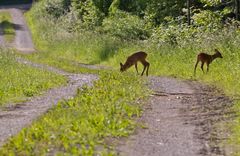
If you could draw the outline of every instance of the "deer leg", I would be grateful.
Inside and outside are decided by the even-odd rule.
[[[144,65],[144,68],[142,73],[141,75],[142,77],[144,73],[146,68],[146,65]]]
[[[209,70],[209,64],[207,64],[207,74]]]
[[[141,61],[141,62],[144,67],[143,71],[141,75],[142,77],[147,67],[147,75],[148,73],[148,69],[149,63],[145,61]]]
[[[202,61],[201,68],[204,74],[204,68],[203,70],[204,63]]]
[[[151,63],[145,62],[147,63],[147,67],[146,74],[148,77],[148,72],[150,64]]]
[[[195,65],[194,72],[194,77],[196,74],[196,69],[199,62],[199,61],[198,59]]]
[[[136,64],[135,62],[135,68],[137,72],[138,75],[138,73],[137,62]]]

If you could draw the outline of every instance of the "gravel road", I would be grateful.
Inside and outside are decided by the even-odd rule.
[[[121,140],[116,149],[119,155],[126,156],[197,156],[201,155],[218,156],[226,155],[224,148],[219,145],[227,138],[220,134],[219,130],[216,130],[216,124],[228,120],[225,115],[232,113],[230,109],[232,104],[230,100],[220,93],[216,92],[216,88],[212,88],[208,86],[195,82],[178,80],[173,78],[165,77],[151,77],[149,86],[155,92],[148,101],[144,109],[144,113],[140,120],[146,127],[145,129],[138,128],[135,133],[135,134],[126,139]]]
[[[31,33],[28,28],[26,24],[25,17],[24,19],[23,13],[28,10],[31,6],[32,5],[18,5],[14,6],[4,6],[0,7],[0,11],[6,11],[10,12],[13,21],[12,24],[14,25],[15,29],[15,39],[13,43],[8,44],[8,47],[12,47],[24,53],[31,53],[35,51],[34,49],[34,45],[32,40]],[[3,39],[3,32],[2,34],[0,30],[0,46],[6,45],[6,44]]]

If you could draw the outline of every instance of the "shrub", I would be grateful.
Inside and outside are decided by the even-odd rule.
[[[47,13],[55,18],[58,18],[62,16],[67,12],[69,11],[70,1],[70,0],[51,0],[46,1],[45,5],[45,9]]]
[[[137,16],[124,12],[118,10],[115,14],[103,20],[103,31],[112,35],[120,38],[123,39],[131,40],[132,39],[139,39],[144,40],[142,39],[147,39],[149,35],[149,31],[145,28],[145,21],[141,19]]]

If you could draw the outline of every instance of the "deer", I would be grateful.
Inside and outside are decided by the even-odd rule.
[[[138,71],[137,64],[139,62],[141,62],[144,67],[143,71],[142,71],[141,75],[142,77],[146,69],[146,74],[148,77],[148,72],[150,64],[150,63],[146,61],[147,53],[142,51],[138,51],[140,52],[137,52],[129,56],[124,64],[120,63],[120,71],[123,72],[125,71],[132,66],[135,65],[135,69],[136,69],[138,75]]]
[[[197,61],[195,65],[194,71],[194,75],[196,75],[196,69],[199,62],[201,61],[202,65],[201,63],[201,68],[204,74],[204,70],[203,67],[206,62],[207,66],[207,73],[209,70],[209,66],[212,62],[214,60],[217,58],[223,58],[219,50],[215,49],[214,48],[215,53],[212,55],[211,55],[204,53],[199,53],[197,57]]]

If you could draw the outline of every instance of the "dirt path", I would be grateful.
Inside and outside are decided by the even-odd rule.
[[[144,113],[140,120],[142,122],[146,125],[147,129],[138,129],[135,134],[120,142],[120,146],[116,147],[119,155],[130,156],[187,156],[210,155],[210,156],[217,155],[226,155],[224,148],[219,146],[219,141],[223,141],[226,136],[220,136],[220,129],[216,130],[217,123],[228,120],[225,115],[231,113],[230,109],[231,103],[229,99],[215,91],[214,89],[196,82],[182,81],[171,78],[161,77],[150,77],[150,86],[155,92],[149,100],[149,102],[145,107]]]
[[[12,23],[15,29],[15,41],[7,46],[15,48],[18,50],[25,53],[30,53],[35,51],[34,48],[33,42],[31,36],[31,34],[26,24],[26,22],[24,18],[23,13],[31,7],[31,5],[19,5],[13,6],[9,5],[11,6],[4,6],[0,7],[0,12],[2,11],[6,11],[10,12],[13,21]],[[3,32],[2,34],[0,30],[0,46],[5,44],[3,38]]]
[[[51,67],[45,65],[37,64],[28,61],[21,58],[17,58],[18,63],[19,62],[33,67],[42,69],[57,73],[66,76],[68,79],[68,84],[57,88],[51,89],[47,91],[40,96],[29,99],[29,101],[17,104],[13,104],[3,108],[0,108],[0,146],[2,146],[7,139],[12,136],[16,134],[23,128],[31,124],[33,120],[45,113],[49,109],[59,101],[66,99],[72,98],[76,93],[77,89],[82,87],[84,85],[91,85],[93,81],[98,79],[97,75],[87,74],[76,74],[70,73]],[[29,9],[31,5],[19,5],[15,6],[7,6],[0,7],[0,11],[8,11],[11,13],[13,20],[13,24],[15,28],[16,34],[14,43],[9,45],[4,42],[2,31],[0,29],[0,46],[12,47],[24,53],[30,53],[34,51],[34,46],[31,38],[31,34],[27,26],[23,16],[23,12]]]
[[[57,88],[52,89],[46,92],[40,96],[31,98],[29,101],[2,108],[0,111],[0,146],[2,146],[7,139],[11,136],[16,134],[23,128],[31,124],[33,120],[34,120],[45,112],[59,101],[64,99],[68,99],[74,97],[78,88],[82,87],[84,85],[91,85],[94,80],[97,80],[97,76],[90,74],[76,74],[68,73],[58,69],[44,65],[37,64],[18,58],[18,61],[25,64],[36,67],[37,68],[46,69],[53,72],[66,76],[69,80],[67,85]]]
[[[177,80],[172,78],[160,77],[150,77],[149,81],[149,85],[155,93],[150,97],[149,102],[144,108],[143,116],[139,120],[146,125],[147,129],[137,129],[136,133],[128,138],[122,139],[116,149],[119,155],[134,156],[190,156],[207,155],[211,156],[216,155],[226,155],[224,148],[219,143],[225,139],[227,133],[216,125],[227,121],[226,115],[232,114],[230,109],[231,101],[223,95],[216,91],[216,89],[194,82]],[[68,77],[69,81],[67,85],[47,91],[42,96],[31,98],[30,101],[19,104],[6,107],[0,111],[0,147],[11,136],[17,134],[22,128],[31,124],[34,120],[45,112],[60,100],[68,99],[74,96],[78,88],[85,84],[91,85],[91,82],[97,79],[97,75],[73,74],[51,67],[32,63],[28,61],[18,58],[19,62],[38,68],[45,69]],[[17,6],[8,8],[4,7],[1,9],[9,10],[13,17],[13,22],[16,27],[16,38],[12,46],[25,53],[29,53],[34,51],[30,33],[27,27],[22,14],[24,10],[29,8],[29,6]],[[5,43],[0,30],[0,45]],[[81,63],[81,66],[85,66],[91,68],[95,68],[95,66],[89,66]]]

